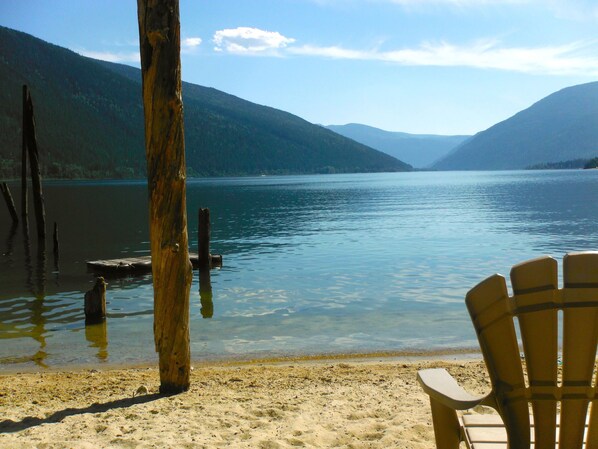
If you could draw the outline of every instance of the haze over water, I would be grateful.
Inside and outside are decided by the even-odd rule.
[[[598,208],[594,200],[598,187],[598,171],[573,171],[455,172],[334,175],[189,180],[187,192],[191,249],[196,250],[197,208],[210,207],[212,220],[212,252],[224,255],[224,268],[211,271],[213,303],[199,300],[199,275],[195,271],[191,294],[191,336],[193,360],[291,355],[474,348],[478,345],[463,302],[466,290],[496,271],[507,275],[513,264],[548,253],[560,259],[569,251],[598,249]],[[38,255],[34,216],[30,210],[30,246],[25,244],[21,227],[11,231],[8,213],[2,209],[0,228],[0,371],[39,366],[139,363],[155,360],[153,337],[153,296],[150,275],[108,280],[108,317],[105,326],[84,327],[83,294],[93,286],[94,274],[87,271],[85,261],[149,254],[146,187],[144,182],[97,182],[51,181],[44,184],[48,229],[58,221],[60,240],[60,258],[55,264],[49,238],[45,258]],[[18,203],[18,184],[9,185]]]

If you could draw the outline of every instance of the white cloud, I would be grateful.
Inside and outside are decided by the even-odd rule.
[[[189,37],[181,40],[181,53],[187,54],[191,54],[196,52],[196,51],[202,43],[202,39],[198,37]]]
[[[80,50],[74,50],[78,53],[83,56],[110,62],[123,63],[131,62],[140,63],[140,56],[139,51],[131,52],[116,52],[102,51]]]
[[[341,47],[323,47],[311,46],[291,47],[286,51],[296,55],[355,60],[365,60],[389,62],[409,66],[466,67],[484,69],[494,69],[534,74],[598,76],[598,55],[595,50],[597,42],[579,42],[559,46],[535,47],[501,47],[496,39],[477,42],[467,46],[460,46],[447,43],[423,43],[417,48],[388,51],[371,50],[367,51],[346,49]]]
[[[214,34],[213,41],[215,45],[215,50],[221,52],[223,51],[236,54],[255,55],[263,54],[270,55],[277,55],[282,49],[295,42],[295,39],[286,37],[277,32],[266,31],[257,28],[243,27],[239,27],[234,29],[226,29],[218,31]]]
[[[189,48],[193,48],[197,47],[202,43],[202,39],[198,37],[190,37],[181,40],[181,46],[184,47]]]

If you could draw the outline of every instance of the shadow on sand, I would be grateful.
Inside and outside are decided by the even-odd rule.
[[[50,415],[44,418],[34,417],[25,417],[20,421],[6,420],[0,421],[0,434],[5,433],[14,433],[44,424],[61,422],[65,417],[90,413],[100,413],[115,409],[129,407],[134,405],[147,403],[167,396],[168,395],[154,394],[150,394],[129,398],[121,399],[104,403],[95,403],[87,407],[81,408],[68,408],[64,410],[57,411]]]

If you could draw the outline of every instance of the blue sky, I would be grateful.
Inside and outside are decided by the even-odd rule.
[[[471,134],[485,129],[527,107],[549,94],[565,87],[598,80],[598,0],[180,0],[183,80],[216,88],[254,102],[285,110],[314,123],[327,124],[361,123],[392,131],[438,134]],[[138,33],[135,0],[0,0],[0,24],[26,32],[84,55],[139,66]]]

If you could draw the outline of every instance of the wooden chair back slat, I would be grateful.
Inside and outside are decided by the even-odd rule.
[[[592,401],[590,419],[588,424],[588,428],[586,440],[586,449],[598,449],[598,400]]]
[[[498,412],[503,419],[511,445],[511,449],[529,448],[530,442],[530,425],[528,407],[525,397],[515,399],[512,393],[523,392],[525,388],[523,372],[519,352],[519,348],[511,311],[512,305],[508,295],[505,279],[499,275],[494,275],[479,284],[468,292],[465,301],[476,331],[496,396]]]
[[[558,386],[558,310],[556,306],[558,299],[558,262],[550,257],[542,257],[514,266],[511,271],[511,282],[514,294],[513,300],[515,307],[514,312],[518,318],[527,371],[528,386],[533,390],[543,391],[542,397],[531,397],[531,402],[535,425],[535,449],[554,449],[556,439],[557,415],[557,402],[554,394]]]
[[[561,410],[561,426],[559,442],[561,448],[570,448],[574,449],[582,447],[585,424],[589,400],[593,396],[592,381],[596,357],[596,348],[598,341],[598,310],[596,306],[598,299],[598,253],[579,253],[565,256],[563,263],[563,276],[564,286],[562,295],[563,309],[563,396]]]

